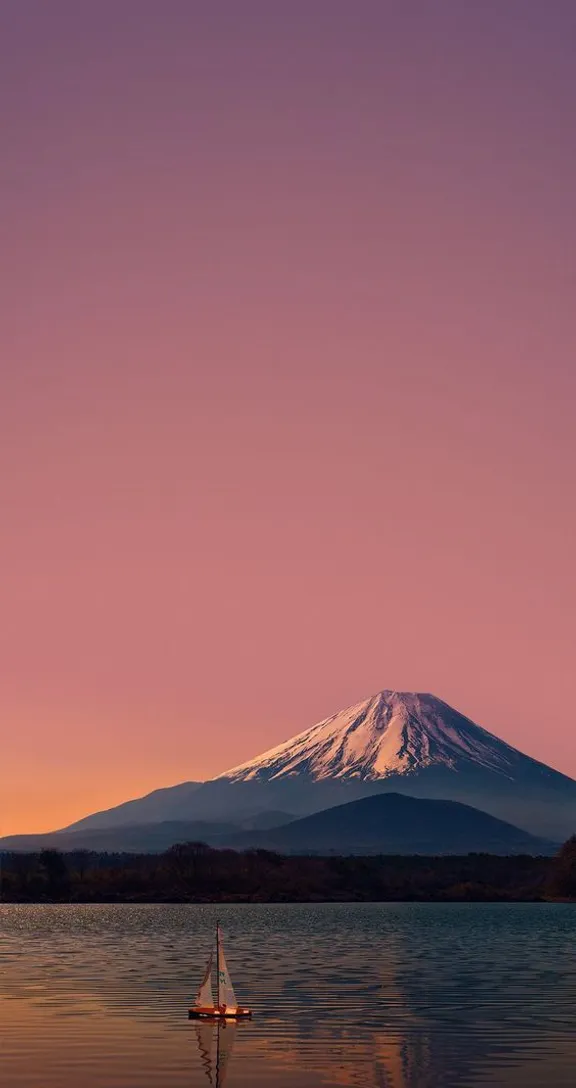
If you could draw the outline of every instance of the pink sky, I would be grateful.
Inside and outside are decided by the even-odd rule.
[[[215,774],[383,687],[432,691],[524,751],[576,776],[573,711],[574,577],[576,142],[574,132],[576,9],[571,0],[470,3],[226,0],[216,3],[31,0],[5,5],[1,18],[0,119],[3,135],[4,269],[0,331],[1,508],[0,833],[48,829],[159,786]]]

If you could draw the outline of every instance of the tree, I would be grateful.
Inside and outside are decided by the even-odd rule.
[[[68,870],[65,859],[62,854],[56,850],[50,849],[43,849],[40,855],[40,864],[44,870],[46,876],[47,888],[47,893],[50,898],[60,898],[66,895],[69,890],[70,882]]]
[[[571,898],[576,898],[576,833],[564,844],[552,862],[548,885],[550,892],[554,895]]]

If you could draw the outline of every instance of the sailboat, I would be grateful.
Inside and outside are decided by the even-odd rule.
[[[216,965],[217,995],[216,1004],[214,1000],[212,982],[212,970],[215,950],[211,950],[203,978],[193,1006],[189,1010],[189,1018],[194,1019],[217,1018],[235,1019],[251,1017],[251,1009],[238,1006],[225,958],[220,926],[217,921],[216,928]]]

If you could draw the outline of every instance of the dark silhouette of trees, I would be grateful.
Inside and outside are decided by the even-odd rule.
[[[573,835],[562,847],[551,863],[547,886],[551,895],[563,898],[576,898],[576,835]]]
[[[59,899],[66,898],[70,892],[70,876],[67,863],[63,854],[53,849],[43,849],[40,855],[40,865],[44,872],[46,885],[46,893],[49,899]]]
[[[464,856],[285,856],[266,850],[233,851],[215,849],[198,842],[177,844],[163,854],[105,854],[81,851],[62,854],[53,849],[29,854],[5,853],[1,860],[1,894],[4,901],[114,902],[131,901],[181,902],[400,901],[531,901],[547,898],[576,898],[576,836],[567,842],[555,858],[524,856],[503,857],[489,854],[471,854]]]

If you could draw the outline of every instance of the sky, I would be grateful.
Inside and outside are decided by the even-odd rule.
[[[575,503],[576,5],[570,0],[353,0],[93,0],[4,0],[0,7],[0,87],[2,244],[0,323],[0,833],[48,830],[162,785],[210,777],[382,688],[433,692],[524,751],[576,777],[573,700]]]

